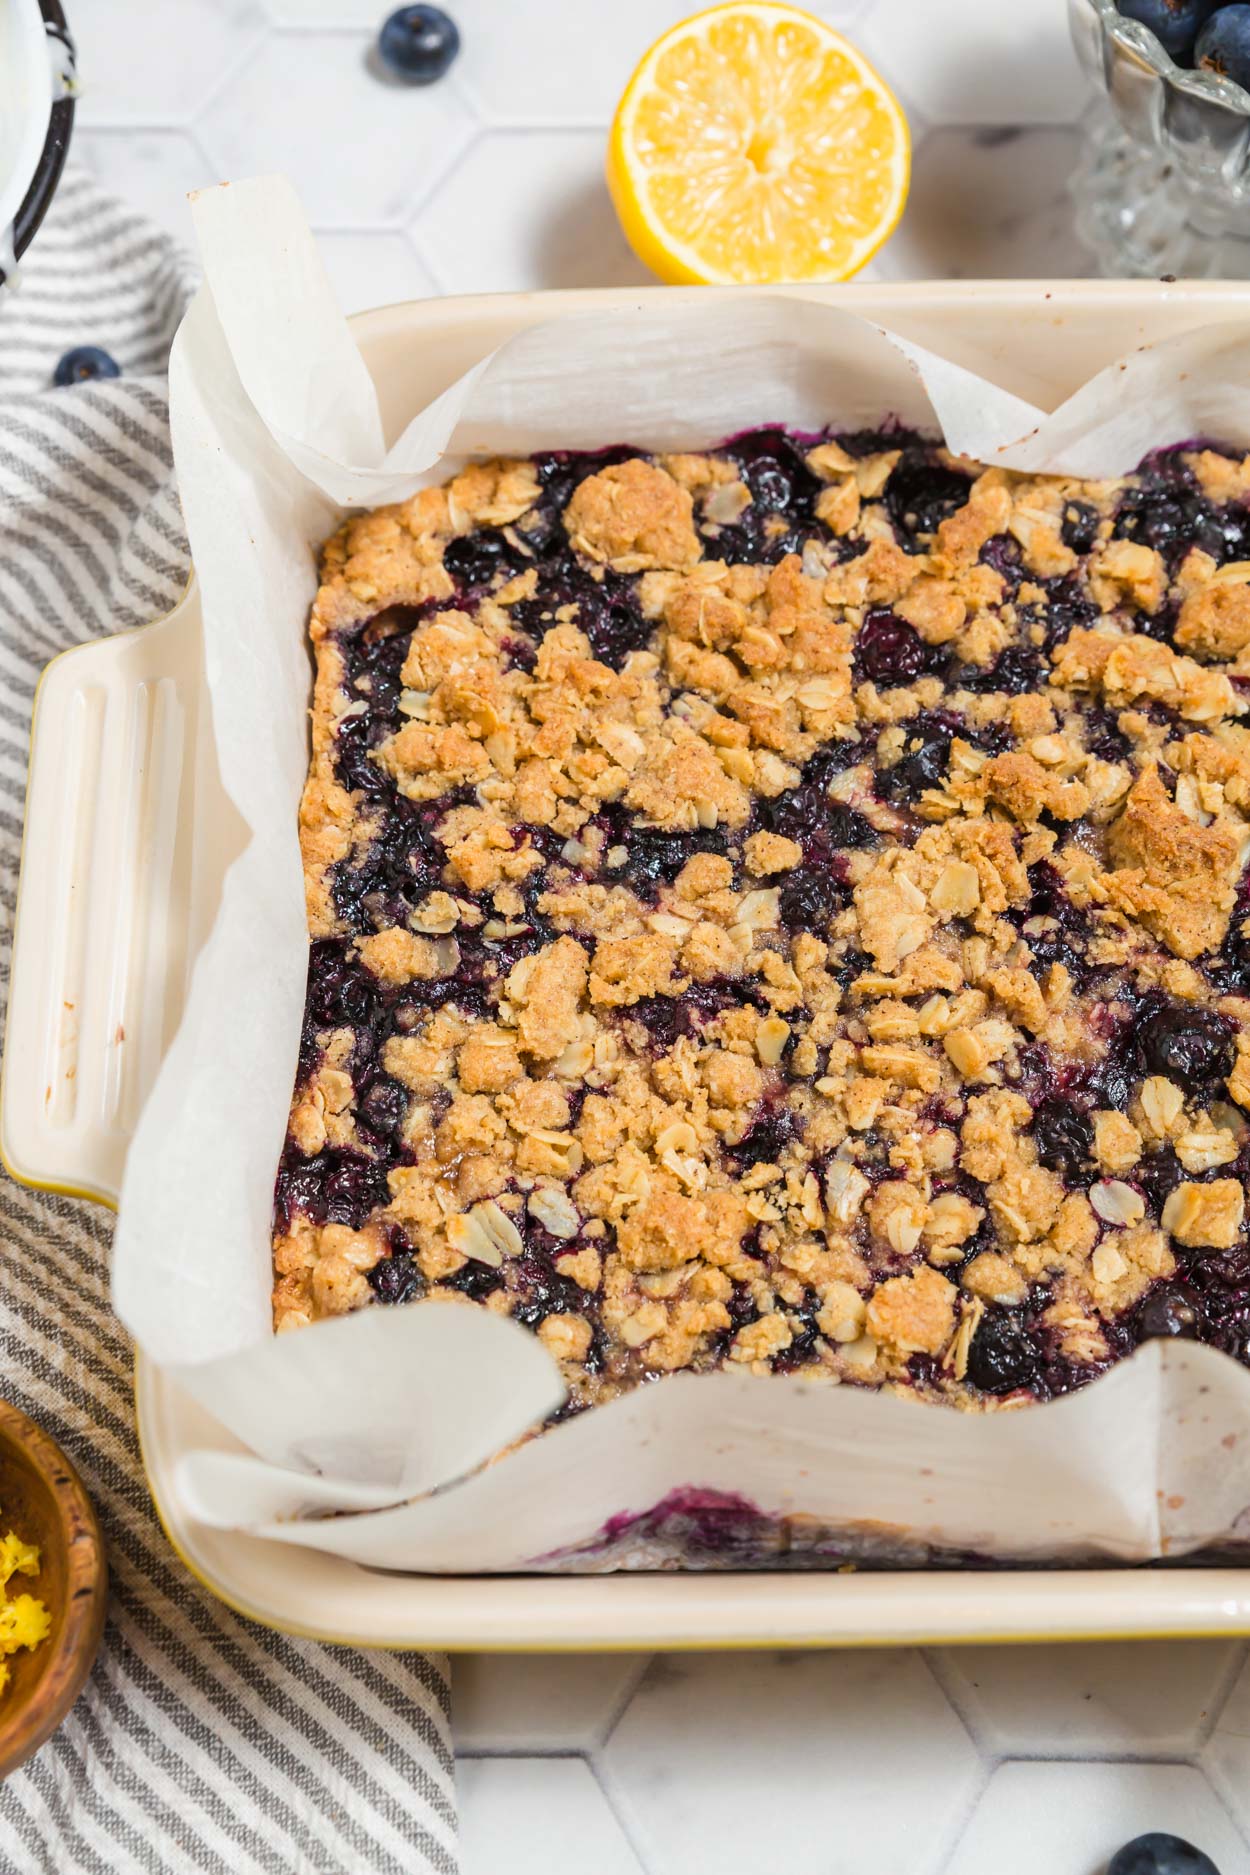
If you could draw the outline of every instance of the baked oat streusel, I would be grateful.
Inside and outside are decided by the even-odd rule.
[[[902,430],[799,440],[771,429],[704,453],[651,458],[626,449],[476,465],[401,506],[353,519],[328,544],[311,626],[317,661],[312,766],[301,813],[312,946],[303,1052],[275,1205],[276,1325],[430,1296],[514,1315],[561,1361],[576,1407],[666,1372],[733,1364],[907,1390],[967,1407],[1050,1396],[1084,1383],[1150,1335],[1195,1335],[1250,1361],[1250,1257],[1243,1220],[1250,1149],[1250,910],[1241,885],[1250,818],[1250,461],[1200,445],[1158,453],[1125,480],[1082,483],[986,471]]]

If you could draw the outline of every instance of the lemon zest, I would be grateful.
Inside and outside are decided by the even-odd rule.
[[[0,1656],[7,1657],[23,1646],[32,1650],[47,1638],[51,1630],[51,1618],[45,1603],[26,1592],[8,1596],[8,1585],[13,1575],[36,1576],[40,1569],[40,1551],[36,1546],[26,1543],[11,1530],[0,1539]],[[0,1658],[0,1695],[9,1684],[10,1670],[6,1658]]]

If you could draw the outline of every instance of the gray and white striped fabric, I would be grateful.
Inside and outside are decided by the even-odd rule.
[[[22,1189],[0,1175],[0,1390],[59,1439],[85,1478],[108,1536],[113,1591],[102,1653],[87,1689],[52,1742],[0,1788],[0,1875],[159,1872],[163,1875],[304,1875],[304,1871],[448,1872],[458,1869],[446,1660],[332,1649],[256,1628],[218,1604],[182,1569],[153,1517],[133,1431],[131,1347],[109,1308],[107,1270],[112,1220],[102,1209]],[[163,371],[170,341],[194,281],[188,262],[167,239],[71,172],[12,289],[0,294],[0,974],[7,995],[31,706],[41,666],[60,649],[163,615],[184,586],[188,554],[172,478]],[[67,348],[99,344],[123,366],[121,379],[53,390],[53,367]]]

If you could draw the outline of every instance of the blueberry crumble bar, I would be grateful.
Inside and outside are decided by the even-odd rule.
[[[300,813],[312,952],[298,1077],[275,1203],[276,1326],[428,1297],[514,1316],[560,1361],[575,1411],[660,1374],[732,1365],[892,1389],[974,1410],[1045,1399],[1082,1385],[1150,1336],[1196,1336],[1250,1363],[1250,1253],[1243,1222],[1250,1161],[1250,732],[1250,459],[1198,443],[1158,452],[1127,478],[1087,483],[985,470],[910,432],[797,436],[765,429],[702,453],[652,457],[629,449],[478,464],[399,506],[351,519],[327,545],[310,628],[317,664],[311,770]]]

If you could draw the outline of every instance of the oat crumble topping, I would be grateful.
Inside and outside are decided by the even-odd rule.
[[[317,662],[312,764],[300,814],[312,948],[300,1066],[275,1206],[276,1327],[425,1296],[515,1316],[561,1363],[574,1411],[672,1370],[736,1366],[899,1390],[965,1408],[1016,1406],[1078,1387],[1151,1335],[1194,1335],[1250,1362],[1250,1255],[1243,1216],[1250,1163],[1250,732],[1250,460],[1197,444],[1159,452],[1122,481],[1081,482],[987,470],[903,430],[805,438],[765,429],[704,453],[653,458],[629,449],[472,465],[445,486],[348,522],[327,545],[310,629]]]

